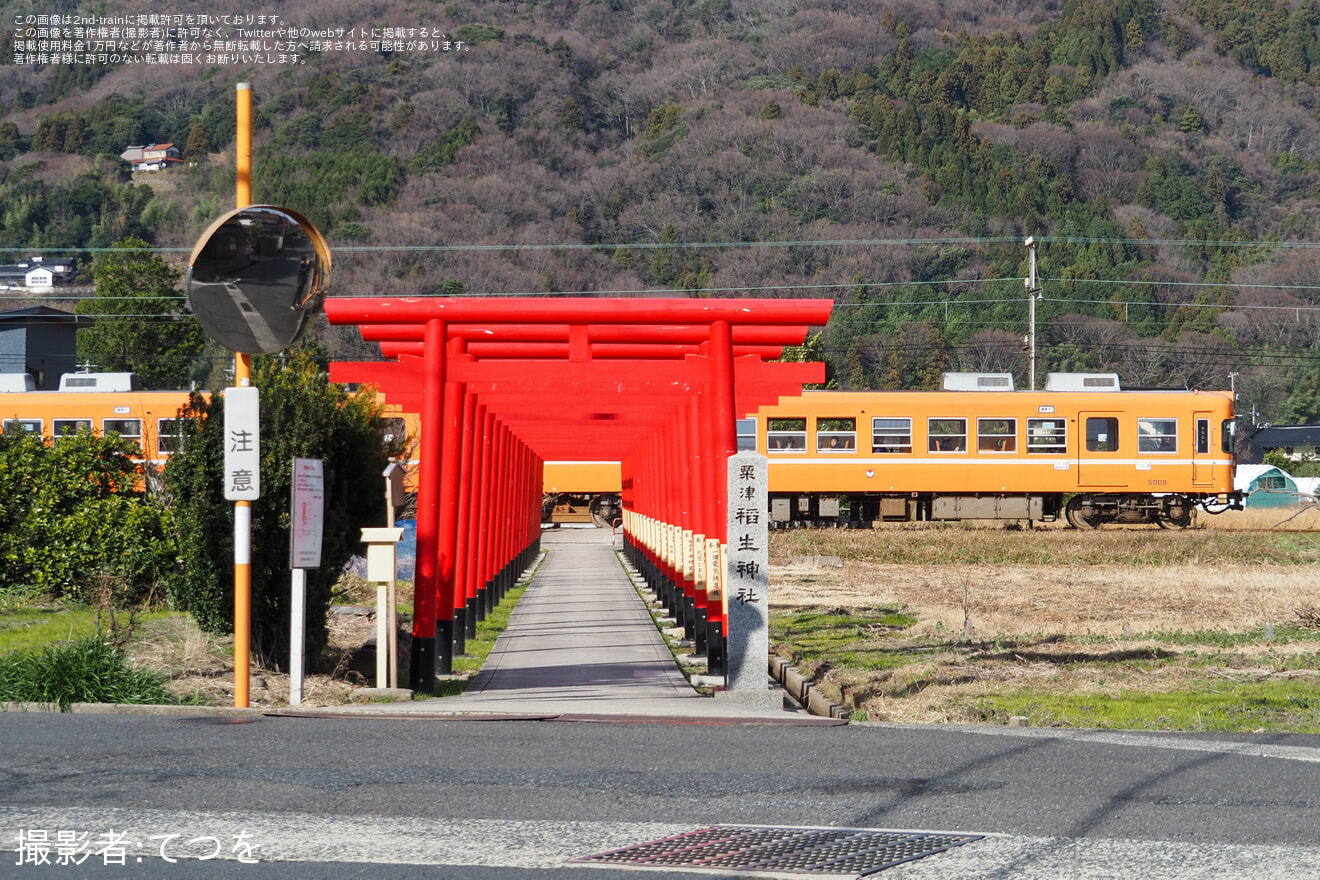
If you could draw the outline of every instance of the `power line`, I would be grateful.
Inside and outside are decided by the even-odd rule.
[[[405,245],[332,245],[334,252],[343,254],[480,252],[539,251],[602,251],[624,250],[725,249],[729,250],[816,247],[854,247],[948,245],[990,245],[1003,244],[1021,246],[1022,238],[1014,236],[937,236],[923,237],[871,239],[823,239],[756,241],[566,243],[536,243]],[[1311,249],[1320,248],[1320,242],[1302,241],[1255,240],[1142,239],[1045,235],[1036,237],[1041,243],[1089,245],[1093,244],[1144,247],[1173,246],[1177,247],[1222,248]],[[142,253],[161,254],[192,253],[193,247],[43,247],[28,245],[0,247],[0,252],[26,253],[31,252],[66,254],[93,253]]]

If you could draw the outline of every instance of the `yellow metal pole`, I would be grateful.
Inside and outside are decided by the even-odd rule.
[[[236,122],[237,126],[236,139],[236,208],[244,208],[252,203],[252,188],[251,184],[252,158],[251,120],[252,112],[252,92],[250,83],[238,83],[236,92],[237,102]]]
[[[235,501],[234,522],[235,536],[234,607],[235,707],[246,708],[249,704],[250,670],[251,557],[251,501]],[[237,87],[236,138],[236,208],[242,208],[252,204],[251,173],[252,148],[251,129],[252,94],[250,83],[238,83]],[[246,387],[251,385],[252,355],[236,352],[234,386]]]

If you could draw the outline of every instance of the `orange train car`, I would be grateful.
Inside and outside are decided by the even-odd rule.
[[[188,403],[190,391],[139,391],[132,373],[75,373],[62,376],[59,391],[36,391],[24,374],[0,374],[0,431],[35,434],[50,440],[87,431],[98,433],[114,432],[137,444],[148,460],[165,461],[178,447],[186,433],[178,414]],[[387,406],[383,425],[385,442],[393,444],[398,436],[406,432],[416,437],[416,417]]]
[[[1145,523],[1180,529],[1193,523],[1198,508],[1214,513],[1242,504],[1234,491],[1234,395],[1225,391],[1123,391],[1114,374],[1051,374],[1044,391],[1013,391],[1009,374],[947,374],[942,392],[804,392],[739,421],[739,448],[755,449],[768,457],[771,522],[778,526],[831,524],[865,526],[877,521],[1000,519],[1051,521],[1063,517],[1080,529],[1109,523]],[[616,492],[618,475],[569,464],[546,467],[546,483],[580,498],[608,497]]]
[[[1192,524],[1197,508],[1213,512],[1242,504],[1233,487],[1234,401],[1230,391],[1123,391],[1113,374],[1051,374],[1044,391],[1014,391],[1008,374],[948,374],[943,392],[804,392],[738,421],[739,447],[763,452],[769,460],[770,519],[776,525],[868,525],[875,521],[987,519],[1067,520],[1081,529],[1108,523],[1151,523],[1174,529]],[[55,439],[81,430],[114,431],[139,444],[148,460],[164,461],[183,439],[178,410],[187,402],[187,391],[134,391],[129,374],[68,374],[59,392],[0,393],[0,417],[5,431],[24,431]],[[613,525],[621,510],[621,476],[618,462],[587,460],[544,464],[543,520]],[[388,413],[387,431],[416,435],[415,415]]]
[[[7,433],[20,432],[55,439],[88,430],[99,434],[114,432],[140,446],[145,460],[160,463],[179,447],[186,432],[177,414],[188,403],[189,391],[144,391],[136,389],[131,373],[76,373],[63,375],[59,391],[35,391],[29,384],[20,385],[27,376],[10,373],[15,382],[0,383],[0,429]]]

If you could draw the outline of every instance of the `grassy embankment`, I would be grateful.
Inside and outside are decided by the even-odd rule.
[[[958,524],[891,526],[868,532],[812,531],[777,533],[772,538],[772,642],[860,719],[1000,723],[1021,715],[1035,725],[1143,729],[1320,732],[1320,576],[1320,537],[1302,530],[1320,525],[1320,512],[1311,511],[1276,529],[1293,511],[1201,517],[1205,527],[1178,533],[1151,529],[1104,529],[1090,533],[1056,527],[1019,530]]]
[[[66,710],[73,702],[105,702],[127,704],[177,703],[181,700],[164,687],[164,677],[133,663],[123,649],[102,633],[95,609],[84,608],[73,610],[53,609],[18,609],[0,615],[0,702],[29,702],[55,704]],[[168,615],[155,614],[146,616],[158,620]]]
[[[232,705],[233,661],[232,637],[206,635],[184,614],[162,611],[116,615],[117,629],[111,634],[108,618],[93,608],[51,605],[39,607],[0,607],[0,702],[52,702],[66,708],[72,702],[142,703],[183,703]],[[304,704],[331,705],[347,702],[353,689],[370,683],[368,677],[354,668],[354,654],[375,631],[374,622],[363,616],[345,623],[332,614],[327,654],[311,663],[304,684]],[[462,693],[468,677],[480,670],[527,584],[524,578],[478,627],[476,638],[466,640],[466,653],[454,659],[455,679],[439,682],[436,697]],[[259,665],[253,669],[250,706],[275,706],[288,704],[288,675]],[[346,577],[336,599],[347,604],[374,604],[375,588],[364,581]],[[401,584],[399,609],[406,629],[411,608],[410,584]]]

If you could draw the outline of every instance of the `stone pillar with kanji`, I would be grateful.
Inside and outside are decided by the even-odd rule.
[[[742,451],[728,458],[728,530],[726,584],[726,598],[728,609],[728,642],[727,687],[731,690],[767,691],[768,685],[768,497],[766,457],[751,451]]]

